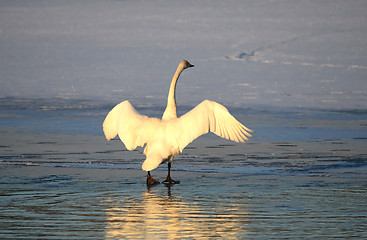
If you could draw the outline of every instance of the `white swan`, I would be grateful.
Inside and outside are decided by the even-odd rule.
[[[237,142],[243,142],[253,135],[248,132],[253,132],[236,120],[228,111],[225,107],[218,103],[212,101],[206,100],[184,115],[177,119],[176,111],[175,90],[177,81],[182,71],[187,68],[194,66],[184,59],[179,64],[171,83],[167,101],[167,106],[161,119],[155,118],[150,118],[144,115],[139,114],[127,100],[122,102],[114,107],[107,115],[103,123],[103,129],[106,139],[109,140],[118,135],[128,150],[133,150],[138,146],[142,147],[146,144],[144,151],[146,158],[142,165],[142,169],[148,172],[147,181],[148,185],[160,183],[151,176],[150,171],[158,167],[159,164],[168,161],[168,175],[164,182],[173,183],[180,183],[177,181],[173,181],[170,176],[171,163],[174,156],[179,155],[187,145],[200,136],[210,131],[221,137]]]

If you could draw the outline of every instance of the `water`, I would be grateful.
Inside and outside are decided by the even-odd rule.
[[[231,239],[256,238],[262,239],[271,237],[282,238],[328,238],[351,237],[362,238],[366,236],[365,205],[366,188],[357,184],[325,183],[312,177],[282,176],[239,176],[203,173],[199,174],[188,173],[178,174],[183,184],[169,187],[163,185],[148,189],[142,183],[132,182],[124,177],[124,171],[98,170],[83,169],[78,171],[72,170],[36,169],[50,173],[40,176],[27,177],[23,176],[2,178],[2,199],[1,204],[2,228],[1,232],[2,238],[55,239],[107,239],[111,238],[142,239],[222,238]]]
[[[107,142],[102,135],[101,122],[113,104],[86,100],[44,99],[27,99],[7,98],[1,100],[0,137],[0,238],[5,239],[197,239],[235,239],[304,238],[309,239],[332,238],[367,238],[367,225],[365,219],[367,212],[367,153],[365,149],[367,137],[367,116],[365,111],[324,111],[308,109],[254,108],[243,109],[229,107],[230,111],[248,127],[255,130],[254,136],[247,144],[237,144],[209,134],[194,141],[173,162],[172,179],[181,180],[180,184],[169,186],[162,184],[149,188],[145,184],[145,174],[141,169],[141,164],[144,159],[141,148],[131,152],[125,150],[119,140]],[[137,110],[151,116],[159,116],[165,107],[157,106],[139,106]],[[166,174],[166,166],[162,165],[151,174],[162,181]],[[191,107],[178,108],[184,113]]]
[[[282,1],[179,1],[34,1],[0,1],[0,239],[7,239],[215,239],[251,239],[288,238],[292,239],[367,238],[366,211],[367,170],[366,165],[367,115],[366,0]],[[182,73],[177,86],[178,111],[181,115],[206,98],[223,103],[244,124],[255,131],[253,138],[247,144],[237,144],[209,135],[199,138],[174,159],[172,177],[182,182],[170,187],[162,184],[149,189],[145,186],[145,173],[141,171],[142,149],[130,152],[126,151],[119,140],[107,142],[103,136],[101,124],[108,111],[122,100],[129,99],[141,113],[161,118],[170,80],[181,59],[186,59],[196,66]],[[163,180],[166,174],[166,165],[151,172],[156,179]]]

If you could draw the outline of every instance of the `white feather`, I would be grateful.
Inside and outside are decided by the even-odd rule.
[[[176,113],[175,90],[177,80],[183,70],[193,66],[186,61],[182,61],[179,65],[173,78],[170,89],[166,109],[163,115],[162,120],[157,118],[150,118],[137,112],[129,101],[122,102],[114,107],[107,115],[103,123],[103,129],[106,139],[110,140],[118,135],[120,139],[128,150],[133,150],[138,146],[142,147],[146,145],[144,152],[146,159],[142,166],[142,170],[149,171],[155,169],[158,165],[167,160],[172,161],[173,157],[178,154],[190,143],[198,137],[210,131],[221,137],[237,142],[245,142],[251,135],[252,130],[249,129],[236,120],[228,111],[225,107],[218,103],[212,101],[206,100],[178,119]]]
[[[209,100],[205,100],[189,112],[178,119],[176,137],[179,144],[180,152],[190,143],[198,137],[209,132],[212,132],[221,137],[237,142],[244,142],[249,139],[246,137],[251,137],[251,130],[247,128],[235,119],[223,105]]]

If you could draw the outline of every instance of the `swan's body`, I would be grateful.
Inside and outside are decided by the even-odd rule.
[[[167,101],[167,106],[161,119],[155,118],[150,118],[144,115],[139,114],[127,100],[115,106],[108,114],[103,123],[103,129],[106,139],[109,140],[118,135],[128,150],[133,150],[138,146],[142,147],[146,144],[144,151],[146,158],[142,166],[143,171],[148,171],[148,176],[147,183],[160,183],[150,176],[150,171],[158,167],[159,164],[168,160],[168,175],[166,181],[170,183],[174,182],[170,177],[170,168],[173,157],[181,153],[186,146],[198,137],[210,131],[221,137],[237,142],[245,142],[251,135],[252,131],[240,123],[230,114],[226,108],[218,103],[212,101],[206,100],[184,115],[178,118],[176,112],[175,89],[177,81],[182,71],[189,67],[194,67],[190,63],[184,60],[180,63],[172,80]]]

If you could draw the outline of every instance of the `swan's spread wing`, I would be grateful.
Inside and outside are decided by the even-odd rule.
[[[236,120],[228,111],[225,107],[218,103],[209,100],[205,100],[189,112],[178,119],[177,141],[179,145],[180,151],[195,139],[200,136],[210,131],[223,138],[238,142],[243,142],[253,135],[248,132],[253,132]]]
[[[144,115],[139,114],[130,103],[129,101],[124,101],[114,107],[108,114],[105,119],[103,123],[103,129],[106,139],[109,140],[113,138],[118,134],[120,139],[125,145],[128,150],[134,150],[138,146],[143,146],[147,141],[147,137],[150,137],[147,131],[144,135],[144,128],[147,128],[147,124],[151,119]]]

